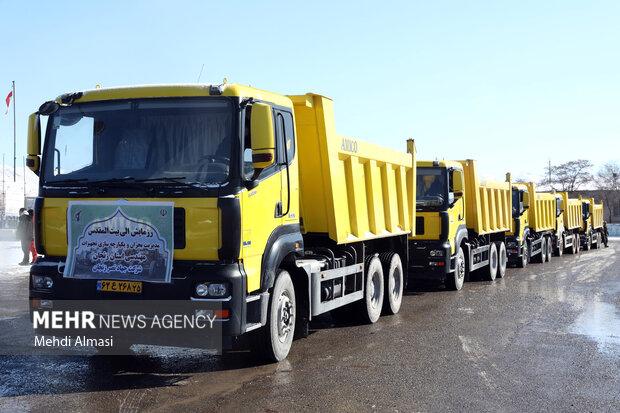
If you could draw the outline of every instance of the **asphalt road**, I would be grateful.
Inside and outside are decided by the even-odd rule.
[[[525,269],[509,269],[506,278],[492,282],[470,282],[458,293],[426,285],[408,293],[398,316],[382,317],[376,325],[335,325],[328,315],[314,322],[309,338],[296,341],[287,360],[276,364],[257,364],[248,352],[220,357],[197,351],[171,351],[166,354],[148,354],[147,349],[134,356],[0,356],[0,410],[7,411],[220,411],[277,412],[300,411],[401,411],[515,412],[532,411],[620,411],[620,240],[614,239],[609,248],[553,258],[550,264],[531,264]],[[18,296],[27,292],[27,270],[6,263],[0,269],[0,297]],[[16,335],[15,319],[8,316],[0,320],[0,336],[5,343]]]

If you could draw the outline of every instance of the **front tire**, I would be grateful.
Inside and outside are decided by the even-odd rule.
[[[457,291],[462,289],[464,283],[466,272],[466,263],[464,253],[462,247],[457,254],[455,258],[455,269],[453,273],[447,274],[446,283],[447,290],[448,289]]]
[[[267,359],[271,361],[277,362],[286,358],[290,350],[294,336],[296,313],[296,300],[294,287],[289,273],[285,270],[279,270],[274,285],[272,293],[270,297],[267,318],[267,324],[263,327],[261,332],[262,338],[257,344],[261,347],[256,349]]]
[[[547,247],[546,261],[549,262],[551,261],[553,253],[553,247],[552,242],[550,237],[548,237],[547,239],[546,237]]]
[[[524,244],[522,247],[523,249],[521,259],[518,263],[518,267],[520,268],[524,268],[527,266],[529,259],[529,252],[530,248],[528,242],[524,242]]]
[[[564,246],[565,244],[564,239],[564,235],[562,235],[562,236],[558,238],[558,244],[556,254],[558,257],[562,257],[564,250]]]
[[[384,309],[386,314],[397,314],[401,306],[403,294],[404,278],[402,264],[400,257],[397,253],[384,253],[380,255],[380,259],[385,277],[385,294],[383,303]]]

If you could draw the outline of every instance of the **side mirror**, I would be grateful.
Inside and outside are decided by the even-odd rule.
[[[530,205],[530,197],[529,192],[525,191],[523,193],[523,205],[524,209],[528,209]]]
[[[251,137],[252,161],[255,169],[260,170],[273,165],[275,161],[275,141],[272,112],[270,105],[259,103],[252,104],[251,125]]]
[[[28,155],[26,159],[26,164],[35,174],[39,175],[40,164],[41,142],[40,117],[38,113],[34,113],[29,116],[27,144],[27,151]]]
[[[460,171],[455,170],[453,173],[453,183],[452,181],[453,186],[454,196],[455,198],[459,198],[463,197],[464,189],[464,182],[463,173]]]

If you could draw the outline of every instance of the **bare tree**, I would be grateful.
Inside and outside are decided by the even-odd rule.
[[[608,162],[601,167],[597,173],[596,186],[599,191],[599,196],[603,199],[604,205],[608,208],[610,220],[611,223],[613,219],[613,205],[620,197],[620,164],[613,162]]]
[[[593,180],[593,175],[589,172],[593,165],[589,160],[579,159],[564,163],[559,165],[551,166],[551,172],[549,175],[549,167],[545,167],[545,177],[539,184],[547,186],[558,191],[577,191],[581,186],[590,182]],[[551,179],[547,178],[550,174]]]

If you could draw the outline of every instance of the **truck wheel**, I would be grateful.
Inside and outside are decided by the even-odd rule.
[[[587,239],[585,243],[584,242],[584,246],[583,250],[585,251],[589,251],[591,247],[592,244],[591,243],[592,241],[590,236],[587,236]]]
[[[575,234],[574,237],[574,249],[573,247],[574,254],[575,254],[579,253],[581,245],[580,244],[580,238],[579,234]]]
[[[553,247],[552,242],[550,237],[547,237],[546,240],[547,244],[547,248],[546,261],[549,262],[550,262],[553,254]]]
[[[507,263],[507,259],[506,248],[504,242],[501,241],[496,244],[497,245],[498,255],[498,262],[497,277],[502,278],[504,277],[506,273]]]
[[[546,240],[544,237],[541,239],[540,246],[540,252],[536,258],[536,262],[540,263],[544,263],[546,260],[546,255],[547,249]]]
[[[457,291],[462,289],[464,283],[466,272],[466,262],[462,247],[457,254],[455,258],[455,269],[453,273],[447,274],[446,283],[446,288],[450,290],[455,290]]]
[[[375,323],[380,317],[383,304],[384,292],[384,277],[381,262],[378,257],[373,257],[366,260],[366,274],[364,295],[364,299],[362,305],[362,317],[364,321],[371,323]]]
[[[274,285],[272,293],[269,300],[269,304],[267,316],[267,324],[262,329],[262,339],[256,344],[261,347],[256,349],[267,359],[275,362],[283,360],[288,354],[292,344],[295,329],[296,309],[296,301],[294,287],[289,273],[285,270],[279,270]]]
[[[521,259],[518,263],[518,267],[520,268],[524,268],[527,266],[529,259],[529,250],[530,250],[528,241],[527,243],[526,241],[522,247],[523,249]]]
[[[564,235],[560,236],[562,237],[559,237],[557,242],[558,242],[556,254],[558,257],[562,257],[564,248],[564,243],[565,245],[564,239]]]
[[[599,245],[600,241],[600,236],[599,238],[598,233],[594,233],[593,236],[592,250],[593,249],[597,249]]]
[[[493,281],[496,279],[499,261],[498,253],[497,248],[495,243],[491,243],[489,251],[489,262],[487,267],[485,268],[484,273],[485,279],[489,281]]]
[[[385,277],[385,294],[383,304],[384,310],[386,314],[397,314],[402,303],[404,281],[402,263],[400,257],[397,253],[384,253],[380,255],[380,260],[382,265],[383,273]]]

